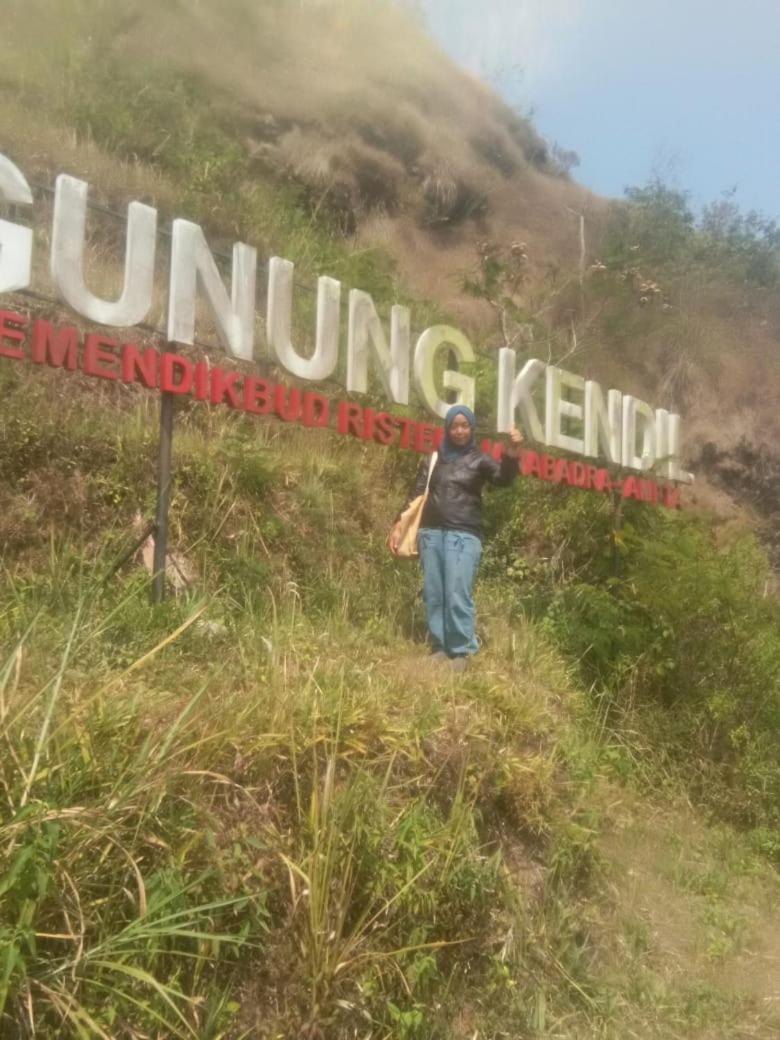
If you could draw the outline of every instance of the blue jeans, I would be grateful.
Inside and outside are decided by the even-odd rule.
[[[418,543],[423,572],[423,593],[430,636],[434,650],[442,650],[452,657],[464,656],[476,653],[478,648],[475,632],[475,611],[472,591],[482,551],[480,539],[473,534],[451,530],[424,528],[419,530]]]

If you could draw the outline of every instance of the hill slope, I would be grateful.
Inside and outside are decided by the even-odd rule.
[[[488,351],[503,341],[494,306],[463,291],[464,277],[478,278],[486,246],[499,252],[522,241],[525,270],[510,294],[514,317],[508,340],[523,353],[567,359],[568,366],[684,414],[689,460],[701,479],[692,501],[767,522],[776,539],[776,485],[780,371],[777,241],[773,228],[721,202],[697,228],[680,194],[658,185],[633,193],[631,204],[617,210],[567,179],[532,126],[447,60],[410,17],[390,3],[300,2],[157,5],[141,0],[125,5],[65,2],[53,19],[46,4],[9,0],[0,83],[6,105],[5,148],[27,169],[39,170],[43,180],[60,167],[83,173],[116,205],[132,194],[153,199],[169,213],[190,212],[227,238],[242,236],[267,252],[284,251],[312,273],[333,273],[380,295],[430,301]],[[37,113],[32,133],[27,113]]]
[[[172,531],[188,582],[181,595],[153,609],[145,570],[125,555],[153,506],[157,400],[148,392],[2,361],[0,369],[0,531],[5,578],[0,593],[0,1032],[11,1037],[391,1038],[618,1037],[707,1040],[777,1036],[777,857],[780,846],[780,621],[767,557],[744,524],[688,513],[676,515],[626,502],[619,531],[611,499],[528,482],[490,497],[479,599],[482,654],[460,682],[426,658],[417,574],[389,560],[383,536],[415,470],[412,457],[195,403],[177,411]],[[62,168],[88,178],[99,200],[119,207],[133,196],[202,221],[218,244],[239,237],[372,292],[381,307],[405,298],[422,320],[448,317],[463,323],[485,351],[500,341],[494,310],[503,308],[515,345],[685,411],[714,479],[740,465],[743,494],[759,493],[753,470],[764,468],[764,513],[772,513],[771,461],[761,444],[775,430],[778,311],[765,239],[747,229],[740,240],[693,226],[680,200],[658,185],[616,213],[556,173],[536,132],[449,63],[405,16],[379,3],[110,3],[70,0],[58,5],[9,0],[0,49],[3,150],[44,186]],[[461,292],[466,273],[480,289],[481,256],[502,256],[516,238],[525,242],[523,271],[506,300]],[[116,225],[97,223],[90,240],[91,276],[111,282]],[[14,305],[56,320],[63,309],[20,295]],[[580,282],[580,224],[569,209],[585,215],[586,256]],[[46,235],[46,203],[36,207],[36,233]]]
[[[9,649],[0,673],[0,737],[8,751],[0,763],[0,919],[6,959],[0,998],[3,1032],[8,1038],[170,1036],[288,1038],[656,1037],[660,1040],[768,1040],[776,1035],[777,876],[768,859],[776,851],[777,757],[749,718],[771,689],[756,652],[779,655],[759,610],[713,652],[703,633],[719,626],[721,611],[745,612],[761,578],[750,573],[742,600],[729,573],[749,562],[744,544],[720,556],[676,550],[696,535],[688,522],[673,516],[628,549],[626,586],[645,572],[654,543],[662,555],[660,576],[680,610],[660,623],[679,627],[654,645],[658,615],[642,619],[619,585],[605,600],[594,576],[582,601],[583,559],[603,557],[604,503],[560,488],[491,495],[487,519],[494,533],[478,593],[482,650],[472,671],[457,679],[427,657],[416,574],[388,559],[383,533],[412,473],[399,456],[312,431],[247,420],[205,405],[178,416],[173,522],[191,588],[159,609],[149,605],[147,572],[119,559],[131,542],[134,510],[149,510],[156,438],[149,397],[114,398],[78,381],[6,366],[0,372],[3,395],[3,545],[8,568],[0,603],[1,640]],[[614,646],[614,690],[575,663],[603,621],[592,610],[622,611],[642,645],[632,666],[630,637]],[[733,705],[718,682],[742,683]],[[603,631],[595,663],[610,665]],[[691,796],[722,822],[707,822]]]

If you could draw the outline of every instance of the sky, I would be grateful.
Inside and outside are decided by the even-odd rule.
[[[581,161],[573,176],[601,195],[619,197],[627,186],[644,184],[657,173],[677,188],[688,190],[697,209],[734,188],[739,205],[780,220],[780,0],[440,0],[417,0],[432,33],[455,60],[493,85],[510,104],[526,115],[530,114],[537,129],[549,140],[578,153]]]

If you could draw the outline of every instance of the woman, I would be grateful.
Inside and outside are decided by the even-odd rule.
[[[472,590],[481,554],[481,493],[485,482],[501,486],[510,484],[518,472],[517,460],[523,436],[515,426],[510,433],[510,444],[500,462],[481,452],[474,441],[476,420],[472,410],[463,405],[453,405],[445,417],[444,436],[430,480],[429,493],[422,516],[418,542],[423,572],[423,596],[434,657],[441,660],[450,659],[453,670],[464,671],[469,657],[479,650],[475,632],[475,613]],[[424,493],[429,469],[424,465],[402,510],[417,496]],[[396,553],[400,539],[400,526],[397,518],[389,539],[390,550]]]

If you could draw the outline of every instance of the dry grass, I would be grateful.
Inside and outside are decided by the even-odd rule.
[[[651,972],[663,986],[659,1000],[669,1002],[672,992],[689,990],[692,1013],[698,1000],[704,1013],[709,999],[733,1000],[737,994],[747,998],[738,1035],[770,1038],[775,1027],[780,953],[778,946],[777,876],[745,847],[715,827],[706,826],[685,804],[648,806],[647,802],[638,803],[629,793],[616,791],[611,825],[600,843],[608,865],[607,876],[614,895],[613,913],[607,921],[615,961],[612,971],[635,973],[637,992],[641,993]],[[684,1036],[719,1036],[717,1022],[696,1022],[692,1014]]]
[[[91,36],[114,61],[171,66],[208,82],[220,121],[257,160],[258,170],[295,178],[310,191],[314,208],[327,190],[353,216],[341,224],[351,234],[374,209],[396,212],[400,221],[390,244],[413,285],[420,271],[435,271],[446,279],[467,267],[476,236],[542,240],[553,261],[566,264],[574,256],[564,207],[583,208],[590,196],[568,182],[538,173],[527,157],[540,153],[536,132],[517,119],[482,84],[456,68],[408,16],[391,4],[351,0],[347,3],[258,5],[236,0],[224,5],[188,3],[181,9],[137,0],[117,11],[94,0],[86,5],[67,4],[60,10],[71,26],[66,34],[57,19],[49,19],[43,38],[38,31],[41,15],[35,2],[18,5],[6,40],[5,81],[49,95],[68,96],[68,67],[86,58]],[[12,59],[14,50],[33,54],[32,68],[20,69]],[[93,168],[93,179],[110,191],[113,175]],[[403,227],[407,217],[421,228],[411,242]],[[430,295],[428,278],[419,287],[420,296]],[[35,149],[18,142],[21,157]],[[457,293],[450,293],[444,302],[457,304]]]
[[[35,111],[30,101],[14,93],[3,93],[3,125],[2,152],[20,166],[29,181],[52,188],[54,175],[63,172],[88,181],[91,187],[90,202],[125,205],[131,200],[152,201],[169,212],[176,211],[177,189],[161,172],[148,164],[123,160],[110,154],[91,141],[80,136],[44,111]]]

